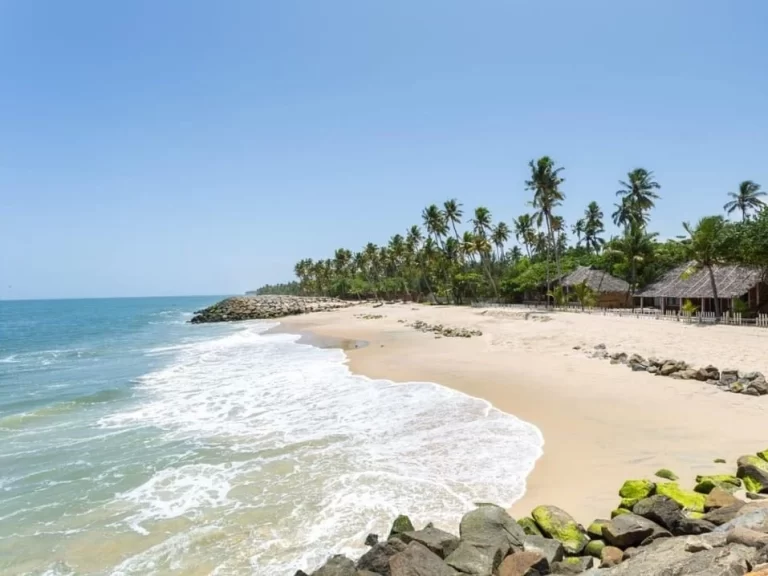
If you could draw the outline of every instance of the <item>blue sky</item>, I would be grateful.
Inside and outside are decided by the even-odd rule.
[[[570,224],[593,198],[610,214],[618,180],[637,165],[653,170],[663,190],[650,227],[668,237],[680,233],[680,222],[722,210],[726,194],[746,178],[768,185],[768,49],[768,2],[754,1],[535,2],[442,0],[225,2],[165,1],[0,0],[0,298],[237,293],[264,283],[291,279],[293,263],[301,257],[324,258],[339,246],[357,248],[369,240],[379,243],[417,222],[423,206],[455,196],[469,209],[482,204],[507,223],[526,209],[526,162],[547,153],[565,168],[567,200],[561,212]]]

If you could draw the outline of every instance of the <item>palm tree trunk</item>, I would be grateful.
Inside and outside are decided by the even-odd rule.
[[[492,277],[490,267],[488,263],[488,259],[483,257],[481,253],[481,260],[484,264],[485,271],[492,286],[497,300],[498,302],[499,296],[498,291],[495,283]]]
[[[721,315],[721,308],[718,295],[715,277],[714,274],[713,267],[711,266],[707,266],[708,271],[715,304],[715,315],[719,318]]]
[[[422,259],[420,259],[420,264],[422,269],[422,273],[429,292],[431,303],[436,301],[430,284],[424,263]]]

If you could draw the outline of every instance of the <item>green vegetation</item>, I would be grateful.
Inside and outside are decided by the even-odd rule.
[[[261,287],[257,293],[327,296],[346,298],[401,298],[432,302],[436,301],[460,304],[475,300],[521,301],[550,295],[548,301],[577,302],[583,307],[594,305],[597,296],[585,286],[561,289],[555,280],[580,266],[590,266],[628,281],[632,294],[674,267],[690,262],[690,270],[707,269],[716,292],[712,267],[722,263],[741,263],[768,269],[768,212],[764,208],[760,186],[750,181],[742,182],[725,207],[726,213],[740,216],[737,221],[728,221],[720,216],[703,216],[696,225],[683,225],[686,236],[663,241],[650,229],[652,213],[660,199],[661,187],[651,170],[635,168],[620,183],[611,217],[619,232],[606,239],[605,216],[598,201],[590,201],[573,224],[568,226],[560,212],[566,200],[564,168],[547,156],[528,162],[529,177],[519,187],[525,189],[531,210],[506,222],[494,219],[490,208],[481,205],[470,210],[454,198],[422,209],[420,224],[406,227],[383,244],[368,243],[356,252],[340,247],[329,259],[303,259],[294,266],[297,282]]]
[[[675,473],[668,469],[662,468],[655,473],[656,476],[662,478],[672,481],[675,481],[679,479]]]

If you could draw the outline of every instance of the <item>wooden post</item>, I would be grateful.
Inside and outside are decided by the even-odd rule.
[[[665,307],[666,297],[662,296],[661,299],[661,307],[662,315],[665,315],[666,310]]]
[[[643,310],[643,306],[644,298],[642,295],[640,298],[640,304],[641,314]]]

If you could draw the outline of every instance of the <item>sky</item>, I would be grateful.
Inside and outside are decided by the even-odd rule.
[[[571,225],[592,199],[598,201],[609,219],[619,181],[636,166],[652,170],[663,188],[649,228],[668,238],[681,233],[681,222],[721,211],[727,194],[748,178],[768,186],[768,38],[764,31],[768,10],[766,1],[675,0],[550,2],[437,0],[209,1],[0,0],[0,298],[56,298],[239,293],[265,283],[292,280],[294,263],[301,258],[324,258],[340,247],[358,249],[369,241],[381,243],[419,221],[424,206],[457,197],[467,212],[481,204],[506,223],[528,210],[527,161],[547,154],[564,168],[566,202],[560,212]]]

